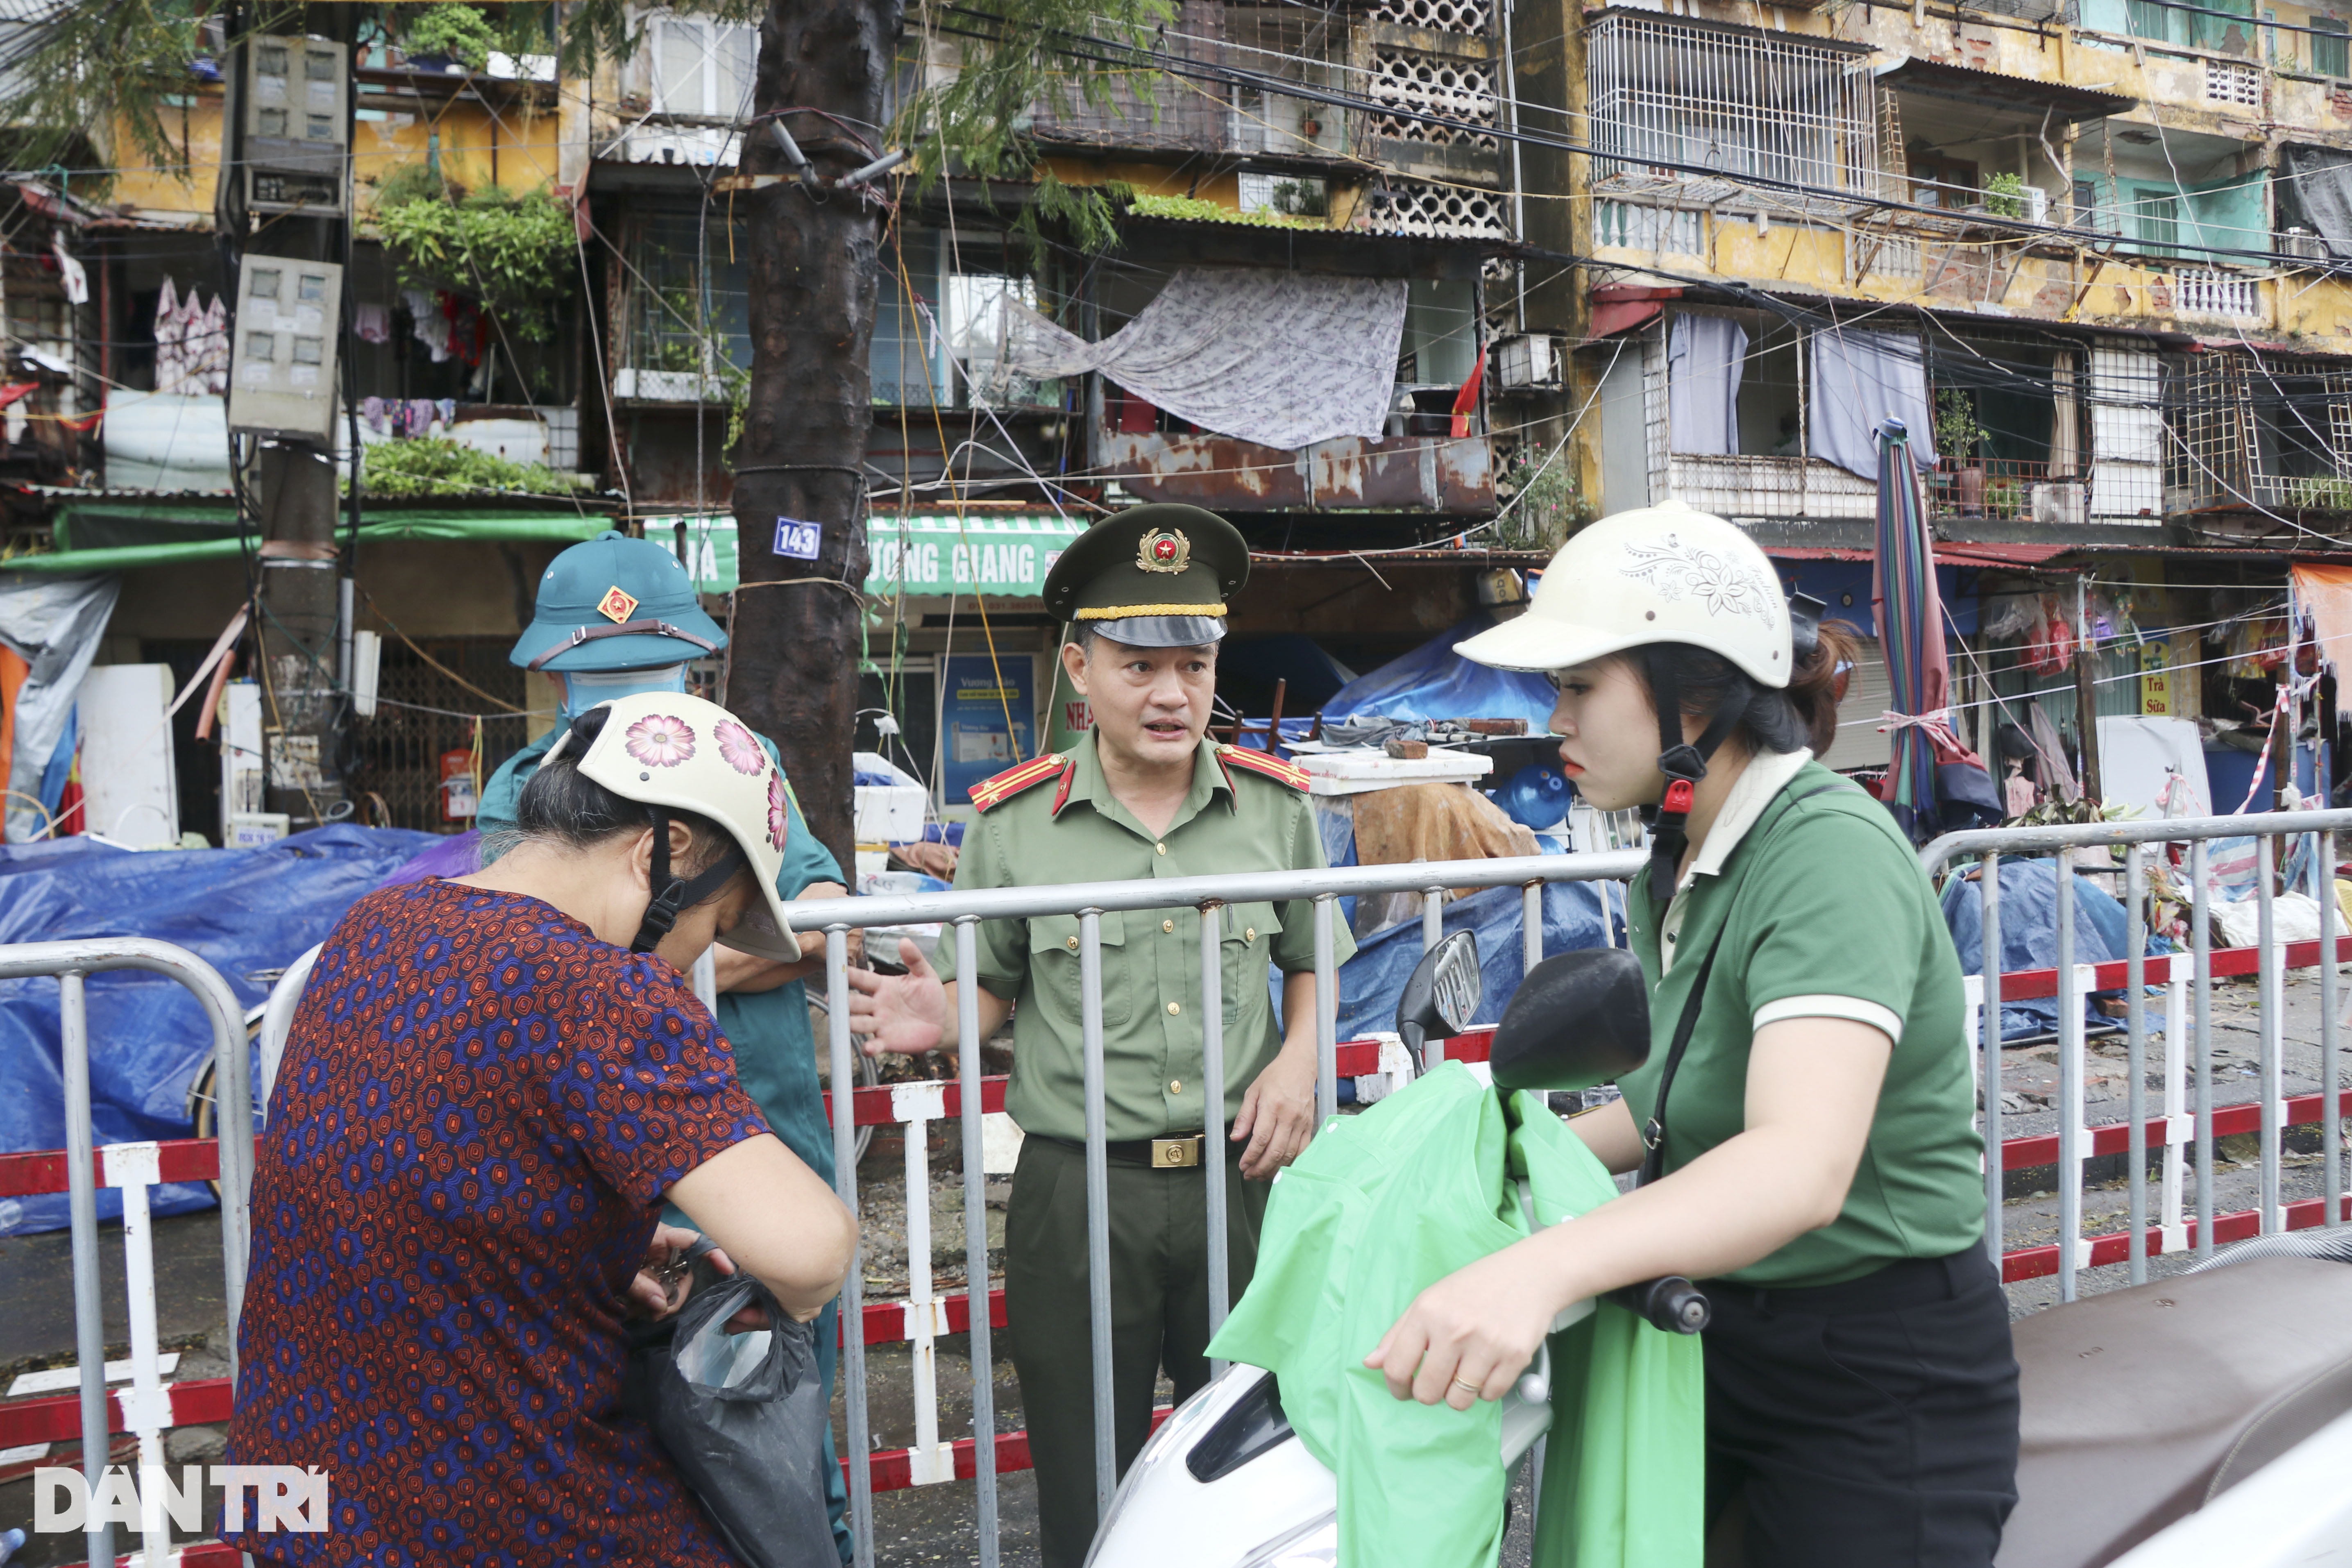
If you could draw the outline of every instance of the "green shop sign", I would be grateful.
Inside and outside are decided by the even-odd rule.
[[[903,517],[882,512],[867,519],[869,566],[864,587],[868,596],[981,595],[1009,597],[1039,597],[1047,573],[1060,553],[1083,531],[1084,523],[1052,514],[922,515]],[[728,593],[739,584],[739,543],[736,520],[730,514],[656,516],[644,520],[645,536],[660,543],[673,541],[677,525],[685,525],[689,565],[699,593]]]

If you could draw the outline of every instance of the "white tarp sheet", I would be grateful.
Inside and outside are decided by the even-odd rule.
[[[1177,271],[1159,296],[1128,324],[1100,342],[1087,342],[1007,295],[1005,353],[1009,369],[1042,381],[1097,370],[1126,390],[1207,430],[1289,451],[1338,437],[1380,437],[1394,395],[1397,362],[1407,303],[1404,279],[1325,277],[1267,269],[1187,268]]]

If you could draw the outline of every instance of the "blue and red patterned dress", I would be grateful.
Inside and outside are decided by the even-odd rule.
[[[231,1463],[317,1466],[330,1472],[331,1529],[324,1533],[240,1532],[226,1538],[247,1552],[285,1563],[728,1565],[733,1560],[647,1429],[618,1409],[625,1357],[620,1303],[647,1249],[663,1193],[712,1154],[767,1130],[709,1015],[669,964],[599,942],[585,926],[539,900],[436,880],[373,892],[355,904],[323,948],[295,1019],[258,1151],[252,1205],[254,1240],[239,1336],[240,1373],[228,1446]]]

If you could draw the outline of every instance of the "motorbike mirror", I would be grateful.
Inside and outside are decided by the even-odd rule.
[[[1423,956],[1405,982],[1397,1014],[1397,1029],[1419,1073],[1423,1065],[1423,1047],[1428,1037],[1457,1035],[1470,1027],[1483,998],[1483,980],[1475,936],[1467,931],[1457,931],[1444,937]]]
[[[1490,1058],[1493,1080],[1498,1089],[1549,1091],[1580,1089],[1614,1079],[1643,1064],[1651,1047],[1647,988],[1639,960],[1624,948],[1575,950],[1544,961],[1529,971],[1506,1009],[1493,1037]]]

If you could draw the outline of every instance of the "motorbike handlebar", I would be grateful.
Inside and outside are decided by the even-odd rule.
[[[1685,1278],[1669,1276],[1622,1287],[1606,1293],[1606,1299],[1642,1318],[1664,1331],[1689,1334],[1702,1331],[1711,1321],[1711,1305],[1706,1294]]]

